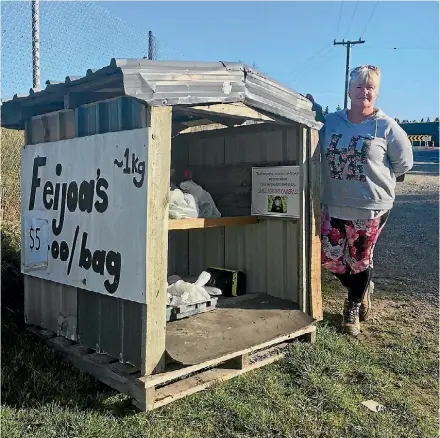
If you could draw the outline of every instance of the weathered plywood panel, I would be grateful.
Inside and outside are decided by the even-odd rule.
[[[24,275],[25,319],[28,324],[34,324],[53,331],[68,335],[70,339],[76,340],[77,334],[77,295],[76,288],[46,280]],[[67,110],[32,118],[26,129],[26,138],[29,145],[34,144],[71,138],[75,137],[75,119],[73,110]]]
[[[104,296],[92,292],[81,290],[78,296],[78,323],[81,344],[91,348],[98,347],[123,361],[127,360],[131,363],[139,367],[141,366],[141,315],[143,304],[125,301],[117,298]],[[79,136],[91,135],[99,133],[120,131],[124,129],[133,129],[146,127],[146,111],[144,105],[130,98],[118,98],[107,101],[80,107],[75,110],[75,117]]]

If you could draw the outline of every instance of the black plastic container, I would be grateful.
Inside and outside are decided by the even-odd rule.
[[[205,270],[211,274],[211,278],[205,286],[216,287],[221,290],[224,297],[231,297],[238,296],[242,295],[246,293],[246,276],[244,272],[236,270],[231,270],[223,268],[217,268],[211,267]]]

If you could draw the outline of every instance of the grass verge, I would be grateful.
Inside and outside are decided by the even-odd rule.
[[[2,399],[1,416],[2,436],[11,438],[162,437],[336,437],[438,437],[438,320],[436,307],[428,303],[402,300],[388,292],[386,296],[376,293],[373,302],[375,309],[373,321],[365,325],[362,335],[357,341],[339,333],[340,313],[343,295],[335,281],[323,276],[325,319],[319,326],[316,345],[302,344],[292,346],[286,359],[150,413],[141,413],[132,408],[130,400],[59,360],[53,352],[17,325],[8,314],[2,314]],[[386,411],[372,413],[360,403],[369,398],[385,405]]]

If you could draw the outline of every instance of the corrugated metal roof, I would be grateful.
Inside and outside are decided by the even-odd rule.
[[[46,81],[46,88],[40,91],[32,90],[25,96],[15,95],[12,99],[2,102],[2,126],[17,129],[23,129],[25,120],[33,116],[64,109],[66,100],[70,108],[89,103],[120,96],[131,96],[152,106],[185,106],[220,103],[243,102],[249,106],[285,119],[301,123],[307,126],[319,129],[322,125],[315,120],[315,114],[311,109],[312,105],[305,97],[242,63],[218,62],[159,61],[143,59],[112,59],[109,65],[98,70],[89,69],[83,77],[67,76],[64,82]]]

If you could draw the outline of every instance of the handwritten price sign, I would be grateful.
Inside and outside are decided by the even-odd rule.
[[[22,272],[32,276],[87,290],[136,302],[145,303],[146,255],[147,190],[148,136],[147,128],[93,135],[84,137],[43,143],[24,148],[22,152],[22,214],[24,218],[22,232]]]
[[[46,268],[48,264],[49,246],[48,242],[49,240],[49,224],[47,220],[38,218],[28,215],[24,219],[24,235],[25,243],[24,248],[25,266],[29,269],[33,269]]]

